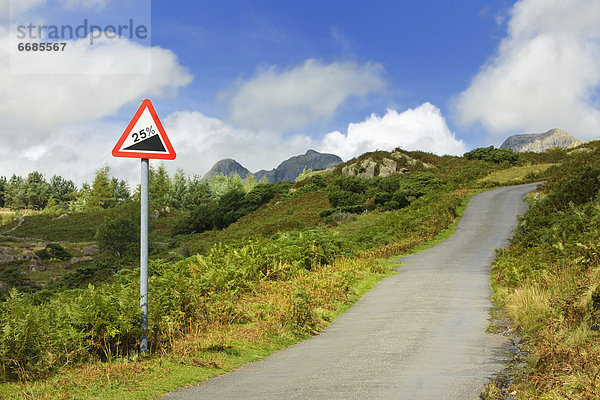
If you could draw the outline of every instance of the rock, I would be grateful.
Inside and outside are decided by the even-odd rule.
[[[264,178],[270,183],[274,183],[280,181],[289,181],[293,182],[305,169],[310,170],[318,170],[330,168],[344,161],[338,156],[333,154],[321,153],[314,150],[308,150],[305,154],[292,157],[280,163],[277,168],[270,170],[261,170],[253,174],[256,182],[260,181]],[[237,174],[244,180],[251,172],[233,159],[225,159],[217,162],[203,177],[202,180],[206,180],[216,175],[221,175],[230,176]]]
[[[397,165],[397,164],[394,160],[385,158],[386,159],[383,159],[379,168],[379,175],[377,176],[383,177],[387,177],[392,175],[396,173]]]
[[[5,254],[0,254],[0,263],[8,262],[13,261],[17,258],[13,255]]]
[[[424,163],[398,151],[394,151],[387,157],[380,158],[378,157],[373,158],[371,157],[363,158],[362,160],[350,161],[341,168],[342,175],[362,177],[360,178],[387,177],[399,173],[407,173],[410,171],[406,166],[429,169],[434,168],[431,164]]]
[[[583,143],[582,141],[574,137],[565,131],[557,128],[555,128],[544,133],[528,134],[519,134],[508,137],[500,147],[506,149],[511,149],[516,152],[532,152],[539,153],[544,152],[549,149],[557,147],[562,148],[573,148]]]
[[[8,254],[13,252],[13,249],[10,247],[0,246],[0,254]]]
[[[94,244],[89,246],[83,247],[81,251],[84,256],[89,256],[94,255],[98,253],[98,246]]]
[[[89,256],[84,256],[80,257],[72,257],[71,259],[71,263],[76,264],[82,262],[89,261],[93,260],[93,257]]]
[[[46,269],[40,259],[32,259],[30,262],[29,268],[29,272],[32,272],[45,271]]]

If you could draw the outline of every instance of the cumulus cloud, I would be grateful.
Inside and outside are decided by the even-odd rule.
[[[332,152],[339,155],[343,158],[348,159],[368,151],[378,150],[391,150],[398,147],[408,150],[418,150],[440,154],[462,154],[466,151],[466,147],[462,140],[458,140],[448,127],[439,109],[427,102],[420,106],[400,113],[392,109],[388,109],[386,114],[382,117],[373,114],[362,122],[349,124],[345,135],[337,131],[328,133],[324,138],[320,147],[322,150]]]
[[[45,4],[47,0],[0,0],[0,17],[4,18],[8,18],[10,14],[14,15],[22,13],[30,10],[37,7]]]
[[[390,109],[381,117],[373,114],[361,122],[347,124],[347,133],[331,132],[319,137],[300,134],[286,136],[268,130],[262,131],[236,127],[222,120],[207,116],[197,111],[177,111],[161,119],[178,157],[164,164],[172,175],[179,167],[190,175],[206,173],[214,163],[223,158],[233,158],[253,172],[263,169],[271,169],[287,158],[304,153],[309,149],[336,154],[347,160],[370,150],[391,150],[397,146],[409,150],[420,150],[441,154],[462,154],[466,149],[464,143],[453,136],[438,108],[428,102],[418,107],[400,112]],[[79,184],[92,179],[95,169],[108,162],[113,174],[135,185],[139,182],[139,163],[131,159],[115,159],[109,155],[125,123],[96,121],[66,126],[52,132],[20,151],[15,151],[5,147],[0,150],[0,175],[9,175],[14,171],[24,176],[31,170],[42,170],[48,177],[57,174],[73,179]],[[153,165],[157,165],[158,161],[152,161]]]
[[[6,100],[0,103],[0,116],[5,127],[18,131],[21,135],[12,135],[2,140],[17,140],[23,143],[48,134],[63,126],[98,119],[113,114],[125,104],[136,102],[148,96],[164,96],[189,83],[193,77],[179,64],[174,52],[157,47],[148,48],[125,39],[113,40],[104,40],[92,46],[84,39],[68,42],[68,51],[43,54],[31,52],[20,57],[10,57],[8,29],[0,28],[0,85],[3,89],[3,95]],[[147,73],[126,74],[134,69],[137,63],[147,55],[150,62]],[[48,72],[42,75],[39,70],[40,62],[35,63],[28,57],[44,57],[43,68]],[[59,72],[75,70],[82,72],[72,74]]]
[[[60,0],[60,1],[64,7],[70,10],[74,10],[79,8],[88,9],[101,9],[105,8],[107,4],[113,0]]]
[[[499,140],[509,133],[541,132],[554,127],[560,127],[583,139],[591,139],[600,135],[600,112],[597,98],[600,80],[600,3],[596,0],[521,0],[514,5],[508,25],[508,35],[501,41],[497,54],[484,65],[466,90],[458,96],[455,104],[459,122],[464,125],[480,124],[490,132],[493,140]]]
[[[398,147],[410,150],[421,150],[441,154],[463,154],[466,150],[464,143],[456,139],[448,127],[439,109],[428,102],[418,107],[400,112],[391,109],[382,117],[372,115],[363,121],[349,124],[346,135],[336,131],[319,137],[313,137],[302,134],[287,136],[268,130],[261,131],[236,127],[224,121],[206,116],[196,111],[175,112],[165,118],[163,123],[177,153],[177,160],[167,163],[167,168],[172,171],[179,167],[190,174],[203,174],[217,161],[224,158],[233,158],[252,171],[274,168],[282,161],[292,156],[303,154],[309,149],[333,153],[347,160],[368,151],[381,150],[391,150]]]
[[[257,74],[254,78],[239,85],[231,96],[231,120],[238,125],[251,129],[267,129],[287,132],[302,128],[310,124],[328,120],[347,99],[356,96],[360,97],[379,90],[383,88],[382,69],[380,65],[367,63],[362,65],[351,62],[336,62],[326,65],[310,58],[303,64],[294,68],[280,72],[275,66]]]
[[[117,166],[115,175],[135,182],[139,180],[139,164],[125,163],[110,158],[110,152],[123,128],[121,124],[96,121],[62,127],[50,132],[33,140],[29,140],[25,145],[9,146],[3,146],[0,150],[0,175],[7,176],[14,174],[24,176],[33,171],[41,171],[48,178],[55,174],[74,180],[79,185],[85,181],[90,182],[96,170],[104,164],[108,162]]]
[[[224,158],[233,158],[252,171],[256,171],[264,168],[268,169],[276,167],[280,162],[289,157],[303,153],[312,146],[313,140],[305,135],[294,135],[284,138],[279,134],[268,131],[259,131],[235,127],[219,119],[209,117],[197,111],[184,111],[171,114],[164,120],[164,125],[171,140],[176,145],[177,159],[170,168],[182,168],[188,173],[204,174],[217,161]]]

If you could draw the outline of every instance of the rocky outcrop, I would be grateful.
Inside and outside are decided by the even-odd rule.
[[[544,133],[530,134],[521,134],[508,137],[500,147],[500,148],[511,149],[516,152],[534,152],[539,153],[544,152],[549,149],[557,147],[562,148],[570,148],[575,147],[583,143],[582,141],[574,137],[565,131],[560,129],[555,128]]]
[[[270,183],[274,183],[280,181],[294,181],[305,169],[310,170],[320,170],[330,168],[344,161],[338,156],[333,154],[322,153],[312,150],[308,150],[304,155],[294,156],[282,162],[277,168],[268,171],[261,170],[253,174],[257,182],[263,179]],[[251,172],[234,160],[230,159],[226,159],[218,162],[214,165],[208,173],[203,176],[203,180],[207,179],[215,175],[222,175],[229,176],[237,174],[244,180]]]
[[[416,168],[430,169],[434,167],[411,157],[399,151],[394,151],[384,157],[378,156],[370,156],[362,157],[355,161],[351,161],[344,165],[341,169],[342,174],[348,176],[355,176],[361,178],[386,177],[398,173],[406,173]]]

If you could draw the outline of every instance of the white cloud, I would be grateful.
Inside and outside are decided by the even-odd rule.
[[[99,10],[105,8],[107,4],[113,0],[59,0],[66,9],[73,10],[80,8],[85,9],[95,9]]]
[[[162,118],[162,122],[177,154],[176,160],[165,162],[166,167],[172,174],[180,167],[189,175],[206,173],[214,163],[223,158],[233,158],[253,172],[263,169],[271,169],[287,158],[304,153],[310,149],[337,154],[346,160],[368,151],[389,150],[398,147],[410,150],[420,150],[442,154],[462,154],[465,150],[464,142],[455,139],[439,110],[428,102],[418,107],[401,112],[390,110],[383,116],[372,115],[361,122],[348,124],[347,133],[334,132],[315,138],[301,134],[286,136],[270,131],[260,131],[238,128],[218,119],[209,117],[197,111],[179,111]],[[95,170],[106,163],[110,165],[113,175],[128,180],[134,187],[139,181],[140,168],[138,160],[113,158],[110,153],[126,123],[96,121],[62,127],[35,141],[29,146],[19,150],[4,148],[0,150],[0,175],[11,175],[14,171],[23,176],[33,170],[41,170],[48,178],[55,173],[74,180],[78,184],[92,180]],[[152,165],[158,165],[159,161],[152,161]]]
[[[10,16],[9,14],[15,15],[26,12],[30,10],[43,5],[46,4],[47,0],[0,0],[0,17],[4,18],[8,18]]]
[[[84,39],[67,43],[68,51],[41,55],[31,52],[31,57],[44,57],[43,67],[49,70],[48,74],[27,74],[31,62],[26,56],[13,58],[9,64],[8,44],[9,38],[7,30],[0,28],[0,85],[3,89],[3,95],[6,100],[0,103],[0,116],[5,127],[18,131],[20,135],[11,135],[3,140],[17,140],[22,143],[45,136],[63,126],[97,119],[114,114],[125,104],[134,103],[148,96],[160,97],[173,93],[176,89],[189,83],[192,79],[191,75],[178,64],[177,58],[173,52],[158,47],[148,48],[124,39],[104,41],[92,46]],[[136,64],[148,54],[151,61],[148,73],[132,74],[122,73],[134,69]],[[64,70],[81,70],[81,74],[53,74],[53,72]]]
[[[466,147],[462,140],[458,140],[449,129],[439,109],[427,102],[420,106],[400,113],[390,108],[382,118],[373,114],[364,121],[359,123],[349,123],[346,135],[336,131],[328,133],[324,138],[320,147],[324,151],[332,152],[347,160],[368,151],[378,150],[391,150],[398,147],[408,150],[418,150],[440,154],[462,154],[466,151]]]
[[[456,139],[449,129],[439,109],[427,102],[418,107],[401,112],[390,110],[382,117],[372,115],[362,122],[349,124],[346,135],[336,132],[331,132],[321,137],[312,138],[302,134],[284,136],[269,130],[261,131],[239,128],[215,118],[208,117],[199,112],[186,111],[173,113],[166,117],[163,122],[165,129],[175,148],[177,155],[176,161],[166,163],[167,169],[173,172],[179,167],[189,174],[205,174],[215,162],[225,158],[233,158],[251,171],[255,172],[260,169],[272,169],[287,158],[304,153],[309,149],[336,154],[346,160],[368,151],[381,150],[390,150],[399,147],[409,150],[421,150],[441,154],[463,154],[466,150],[464,143]]]
[[[171,114],[164,121],[165,129],[175,148],[177,159],[168,167],[172,170],[182,168],[189,174],[204,174],[217,161],[224,158],[233,158],[250,170],[254,172],[260,169],[268,169],[276,167],[280,162],[289,157],[303,153],[314,143],[308,136],[300,135],[294,135],[284,139],[281,135],[265,131],[257,131],[235,127],[218,119],[208,117],[199,112],[184,111]]]
[[[456,100],[456,109],[460,123],[464,125],[480,124],[489,131],[494,141],[498,141],[508,134],[517,133],[541,132],[554,127],[560,127],[583,139],[591,139],[600,135],[600,112],[597,98],[600,81],[600,3],[596,0],[521,0],[514,5],[508,27],[508,35],[501,42],[497,55],[490,59],[473,79],[470,85]]]
[[[310,124],[328,120],[347,99],[354,96],[364,96],[382,89],[384,84],[381,77],[383,70],[381,66],[369,63],[362,65],[350,62],[336,62],[326,65],[310,58],[304,64],[282,72],[273,67],[261,72],[251,80],[240,84],[231,97],[231,120],[238,125],[252,129],[269,129],[285,132],[300,129]]]
[[[68,42],[69,51],[43,54],[43,62],[37,62],[38,73],[31,74],[28,57],[9,58],[9,34],[7,26],[0,26],[0,83],[4,100],[0,104],[0,117],[2,121],[0,136],[3,145],[0,151],[0,175],[9,176],[13,174],[24,175],[34,170],[42,171],[47,177],[58,174],[81,183],[92,179],[95,170],[107,162],[115,166],[115,175],[139,181],[139,166],[125,160],[116,160],[111,155],[111,150],[128,121],[108,122],[106,118],[115,115],[124,105],[131,109],[131,117],[142,99],[147,97],[158,98],[172,95],[179,88],[189,83],[193,77],[179,63],[175,54],[170,50],[157,47],[148,48],[125,39],[102,40],[92,46],[87,39]],[[151,61],[146,70],[136,74],[126,73],[135,69],[141,58]],[[63,71],[78,71],[81,73],[59,73]]]

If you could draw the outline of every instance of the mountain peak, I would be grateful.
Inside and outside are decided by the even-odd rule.
[[[516,152],[535,152],[539,153],[555,147],[565,148],[569,148],[577,146],[584,142],[574,137],[567,132],[559,128],[553,128],[544,133],[522,134],[513,135],[507,138],[499,148],[504,148],[511,149]]]
[[[322,153],[309,149],[305,154],[292,157],[284,161],[276,168],[268,171],[261,170],[253,174],[257,182],[265,178],[270,183],[274,183],[280,181],[294,181],[305,169],[316,170],[330,168],[344,161],[339,156],[332,154]],[[229,158],[218,161],[201,179],[205,180],[215,175],[224,175],[229,176],[237,173],[243,180],[251,172],[234,160]]]
[[[250,173],[250,171],[244,167],[235,160],[230,158],[226,158],[219,161],[215,163],[211,169],[204,175],[202,179],[206,180],[214,176],[219,175],[229,176],[237,174],[244,180]]]

